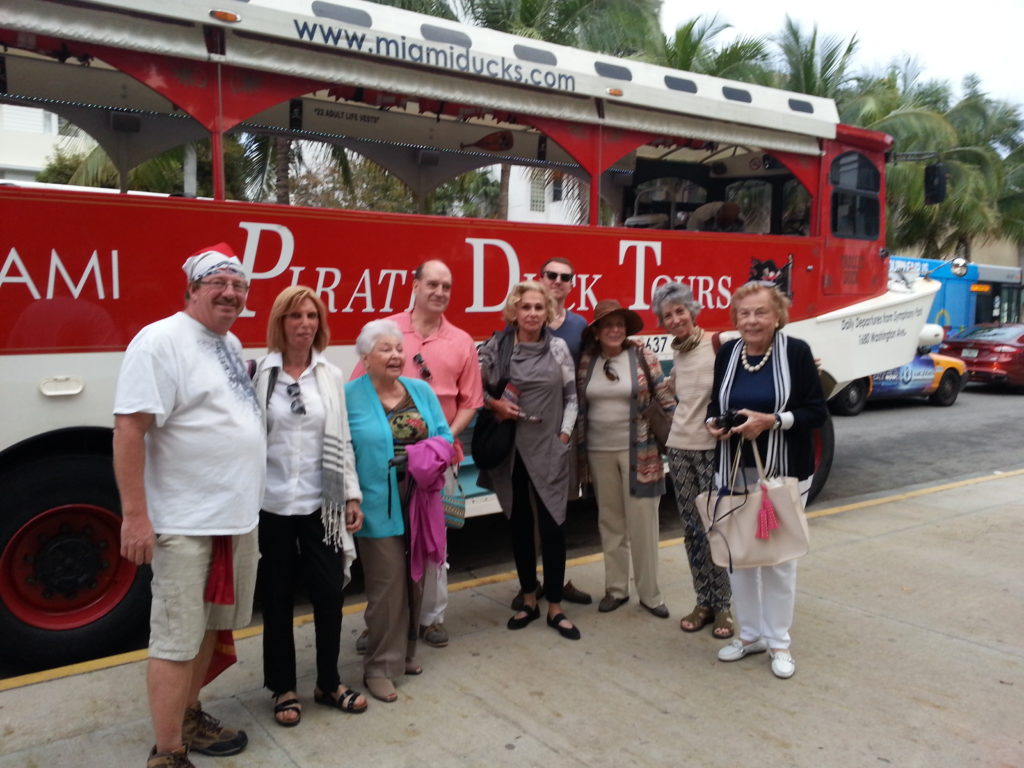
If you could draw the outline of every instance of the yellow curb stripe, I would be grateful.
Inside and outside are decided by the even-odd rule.
[[[138,662],[148,659],[148,652],[144,649],[0,680],[0,692],[35,684]],[[813,519],[910,499],[983,483],[1024,475],[1024,468],[929,487],[890,496],[828,508],[808,513],[806,518]],[[450,593],[513,580],[518,576],[514,570],[466,580],[448,586]],[[602,561],[603,554],[597,553],[567,560],[566,568]],[[261,624],[233,632],[236,641],[260,635],[264,629]],[[343,615],[350,615],[363,612],[367,604],[363,601],[343,608]],[[298,628],[313,621],[312,613],[295,617],[294,624]],[[659,542],[659,548],[666,548],[679,545],[683,542],[682,536]]]
[[[811,519],[823,517],[850,511],[878,506],[888,503],[897,502],[950,490],[1013,477],[1024,475],[1024,469],[1005,471],[979,477],[932,486],[891,496],[823,509],[818,511],[807,513],[807,518]]]

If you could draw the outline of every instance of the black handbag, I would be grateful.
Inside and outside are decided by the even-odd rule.
[[[471,455],[476,466],[483,470],[494,469],[506,459],[514,448],[516,421],[511,419],[499,421],[492,410],[482,406],[477,412],[471,443]],[[514,341],[514,330],[506,329],[493,334],[492,340],[496,340],[497,346],[495,377],[489,383],[485,380],[484,387],[492,398],[500,398],[509,382],[509,370]]]
[[[485,470],[493,469],[500,465],[512,451],[514,445],[516,421],[511,419],[499,421],[490,409],[483,407],[478,410],[471,441],[471,452],[474,463],[479,468]]]

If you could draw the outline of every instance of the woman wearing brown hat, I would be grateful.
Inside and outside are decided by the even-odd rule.
[[[604,554],[606,594],[599,604],[599,612],[610,612],[629,600],[629,567],[631,558],[640,605],[660,619],[670,616],[659,587],[657,573],[659,529],[658,506],[665,489],[663,463],[656,440],[643,413],[653,396],[668,415],[676,406],[656,356],[637,342],[627,338],[643,329],[641,317],[612,299],[597,302],[593,321],[584,333],[584,347],[578,371],[578,387],[580,406],[579,439],[586,452],[586,461],[581,461],[581,476],[588,470],[597,496],[599,530]]]

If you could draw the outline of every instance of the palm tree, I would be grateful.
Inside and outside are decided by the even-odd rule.
[[[988,98],[976,77],[964,79],[965,97],[951,106],[950,88],[945,83],[919,82],[919,71],[912,61],[892,66],[884,76],[860,78],[858,89],[848,89],[839,105],[843,121],[892,134],[896,140],[897,162],[889,166],[887,177],[888,215],[888,244],[891,249],[920,248],[925,257],[946,258],[958,254],[970,259],[974,243],[1001,237],[1024,243],[1024,151],[1021,146],[1024,123],[1017,107]],[[941,160],[950,175],[946,202],[930,206],[924,203],[923,163]],[[900,162],[900,154],[921,156],[921,162]]]
[[[726,23],[719,23],[717,15],[707,19],[702,16],[696,16],[678,27],[671,38],[657,37],[647,58],[654,63],[680,70],[750,82],[767,84],[772,76],[765,66],[770,58],[766,42],[763,38],[740,38],[722,47],[714,47],[715,40],[732,26]]]
[[[850,70],[851,60],[857,45],[856,34],[846,41],[834,36],[819,37],[817,25],[813,26],[810,34],[805,35],[799,24],[787,15],[781,32],[775,38],[783,68],[780,74],[779,87],[806,94],[836,99],[852,78]]]

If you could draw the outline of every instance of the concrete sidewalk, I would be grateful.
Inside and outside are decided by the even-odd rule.
[[[369,711],[356,717],[313,705],[312,625],[296,629],[304,716],[299,728],[281,729],[271,719],[271,700],[261,685],[261,640],[255,631],[239,641],[239,662],[206,689],[204,706],[227,723],[248,731],[249,749],[234,758],[193,757],[197,767],[438,766],[804,766],[818,768],[881,766],[1019,767],[1024,759],[1024,469],[811,512],[812,552],[801,561],[792,650],[799,670],[788,682],[773,678],[765,653],[730,664],[718,663],[710,628],[694,635],[681,633],[677,622],[694,604],[684,549],[678,541],[662,543],[660,581],[673,617],[667,621],[651,617],[633,599],[614,613],[565,604],[584,636],[579,643],[563,640],[540,620],[519,633],[505,629],[515,585],[508,574],[453,587],[448,623],[453,643],[446,649],[423,648],[418,658],[426,673],[399,681],[398,703],[371,702]],[[137,661],[38,683],[39,674],[0,682],[0,766],[77,767],[142,766],[152,741],[145,696],[145,663]],[[361,690],[361,664],[352,647],[363,625],[361,612],[345,619],[342,679]],[[604,581],[600,558],[585,558],[570,565],[573,582],[599,595]]]

